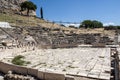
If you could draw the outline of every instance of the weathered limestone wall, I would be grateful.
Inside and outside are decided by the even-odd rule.
[[[13,65],[1,62],[0,63],[0,71],[6,74],[9,72],[7,71],[11,71],[18,74],[26,75],[30,75],[34,77],[37,77],[38,79],[49,80],[65,80],[65,76],[62,74],[52,73],[42,72],[35,69],[34,69],[23,67]]]
[[[96,80],[94,79],[82,77],[79,76],[79,77],[70,76],[62,74],[54,73],[47,72],[37,71],[39,70],[24,67],[22,67],[14,65],[1,62],[0,63],[0,72],[2,72],[6,74],[9,72],[7,71],[12,71],[12,72],[17,74],[26,75],[26,76],[29,75],[34,77],[38,79],[36,80],[74,80],[78,78],[80,80]]]

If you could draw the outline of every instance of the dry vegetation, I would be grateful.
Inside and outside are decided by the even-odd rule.
[[[23,16],[15,14],[1,14],[0,12],[0,21],[4,21],[9,22],[11,26],[26,27],[31,27],[40,26],[53,29],[56,28],[60,28],[61,30],[65,30],[63,31],[67,34],[71,33],[69,32],[71,31],[78,34],[80,33],[84,34],[89,33],[100,33],[104,35],[107,35],[112,36],[116,33],[115,32],[114,30],[108,30],[110,31],[104,30],[104,28],[89,29],[78,29],[72,28],[64,27],[52,22],[50,22],[46,20],[41,19],[34,17]]]
[[[13,26],[22,26],[26,27],[27,26],[31,27],[40,25],[44,27],[51,28],[60,28],[60,25],[56,24],[53,23],[45,20],[34,17],[23,16],[15,14],[1,14],[0,12],[0,21],[4,21],[8,22]],[[62,28],[64,28],[63,26]]]

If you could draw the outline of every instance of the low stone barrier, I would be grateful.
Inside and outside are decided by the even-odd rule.
[[[28,73],[28,69],[24,67],[21,67],[10,64],[5,63],[1,62],[0,63],[0,71],[6,74],[7,73],[9,72],[7,71],[13,71],[13,72],[18,74],[27,75]]]
[[[2,72],[6,74],[9,72],[7,71],[11,71],[16,74],[25,75],[29,75],[34,77],[38,79],[39,80],[66,80],[65,77],[65,75],[64,74],[52,73],[44,72],[36,70],[38,69],[33,69],[19,66],[14,65],[5,63],[4,62],[0,62],[0,72]],[[68,78],[67,80],[69,80]]]
[[[65,76],[62,74],[55,73],[51,73],[45,72],[44,76],[44,80],[65,80]]]
[[[74,78],[75,77],[66,75],[65,77],[66,79],[64,80],[74,80]]]
[[[11,65],[1,62],[0,63],[0,71],[6,74],[6,73],[11,70],[13,69],[11,68],[15,66],[10,66]]]
[[[43,80],[44,80],[44,76],[45,72],[39,71],[38,72],[37,78]]]
[[[38,70],[37,69],[33,69],[29,68],[27,69],[28,73],[27,71],[28,75],[31,75],[35,77],[38,77]]]
[[[18,73],[18,74],[27,75],[28,73],[28,69],[25,67],[21,67],[12,65],[15,67],[11,69],[13,70],[11,71]]]

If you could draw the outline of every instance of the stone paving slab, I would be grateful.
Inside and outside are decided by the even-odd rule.
[[[99,77],[99,79],[111,80],[110,79],[110,74],[102,73],[101,73]]]
[[[25,56],[25,60],[30,62],[32,63],[27,65],[27,66],[32,68],[37,69],[44,72],[56,72],[64,74],[76,75],[88,77],[94,78],[109,79],[110,79],[110,73],[105,73],[107,72],[105,71],[109,72],[111,70],[110,53],[110,48],[72,48],[68,49],[49,49],[41,50],[43,49],[38,49],[35,51],[31,51],[23,53],[20,53],[20,50],[23,51],[22,49],[19,50],[17,49],[17,55],[22,55]],[[8,50],[6,50],[4,54],[2,53],[4,52],[0,52],[1,53],[0,55],[3,55],[0,59],[4,61],[7,61],[2,57],[4,57],[12,57],[16,56],[15,54],[16,52],[11,50],[6,51]],[[7,52],[9,51],[9,54]],[[14,50],[16,50],[15,48]],[[6,55],[7,53],[8,55]]]

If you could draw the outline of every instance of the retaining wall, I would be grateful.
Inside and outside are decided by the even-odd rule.
[[[25,75],[30,75],[37,78],[39,80],[66,80],[65,77],[65,75],[63,74],[53,73],[38,71],[37,69],[33,69],[24,67],[22,67],[14,65],[1,62],[0,63],[0,71],[6,74],[9,72],[7,71],[12,71],[13,73]],[[67,78],[67,80],[68,80],[68,79]]]
[[[84,77],[84,78],[81,76],[78,77],[67,75],[62,74],[58,73],[45,72],[37,70],[38,69],[35,69],[24,67],[19,66],[5,63],[4,62],[0,62],[0,72],[2,72],[6,74],[9,72],[7,71],[11,71],[16,74],[26,75],[24,76],[29,75],[33,77],[37,78],[37,80],[75,80],[77,79],[75,78],[80,78],[76,80],[97,80],[96,79]]]

